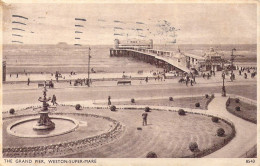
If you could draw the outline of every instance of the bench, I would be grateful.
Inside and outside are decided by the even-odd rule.
[[[118,80],[117,85],[123,84],[123,85],[127,84],[131,85],[131,81],[119,81]]]
[[[44,87],[44,83],[38,83],[38,89],[40,87]],[[46,87],[50,87],[50,84],[46,84]],[[51,87],[54,88],[54,84],[53,83]]]

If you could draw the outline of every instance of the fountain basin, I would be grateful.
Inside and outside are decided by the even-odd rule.
[[[75,131],[78,127],[79,126],[79,122],[76,120],[72,118],[61,116],[50,116],[51,122],[52,120],[55,124],[55,128],[51,130],[34,130],[33,128],[39,119],[38,117],[32,117],[20,120],[15,122],[11,124],[7,127],[7,132],[12,135],[14,136],[21,137],[28,137],[32,138],[47,137],[51,137],[60,135]]]

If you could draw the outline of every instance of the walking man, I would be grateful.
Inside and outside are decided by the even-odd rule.
[[[247,79],[247,73],[244,73],[244,78]]]
[[[194,74],[193,78],[193,82],[196,83],[195,76]]]
[[[52,102],[54,106],[54,104],[58,105],[56,101],[57,101],[56,96],[54,94],[51,101]]]
[[[144,112],[142,115],[143,121],[143,126],[147,126],[147,121],[148,113]]]
[[[27,84],[29,87],[30,82],[30,78],[28,78]]]
[[[112,97],[108,96],[108,105],[111,105],[111,98]]]

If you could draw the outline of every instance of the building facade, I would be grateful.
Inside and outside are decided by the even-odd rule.
[[[152,49],[153,47],[153,41],[152,39],[148,40],[144,40],[134,39],[123,40],[115,39],[114,41],[114,45],[115,49],[135,49],[139,48],[148,49]]]

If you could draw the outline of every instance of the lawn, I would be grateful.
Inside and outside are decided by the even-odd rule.
[[[189,142],[197,142],[200,151],[211,148],[220,144],[231,135],[232,129],[229,125],[222,121],[215,123],[212,122],[211,117],[189,113],[184,116],[180,116],[177,112],[151,110],[153,111],[148,113],[148,126],[142,126],[142,116],[143,110],[120,110],[113,112],[108,109],[84,109],[76,111],[74,107],[63,106],[59,106],[58,109],[59,112],[67,113],[71,112],[78,113],[83,113],[94,114],[109,117],[118,121],[126,127],[125,132],[118,138],[115,141],[98,146],[95,148],[83,148],[83,151],[73,151],[74,154],[66,155],[58,154],[59,157],[88,158],[137,158],[144,158],[148,152],[153,151],[161,158],[177,158],[185,156],[189,156],[193,154],[189,149]],[[49,144],[54,144],[57,142],[68,141],[71,139],[77,139],[83,136],[88,136],[88,131],[97,132],[98,126],[103,125],[104,130],[108,129],[110,123],[104,123],[106,121],[87,118],[88,126],[82,130],[59,136],[51,137],[47,139],[34,139],[34,142],[30,137],[29,139],[23,138],[15,138],[8,136],[5,130],[3,133],[4,146],[12,146],[8,142],[16,141],[14,146],[19,146],[23,141],[24,144],[30,144],[30,141],[33,145],[42,144],[46,145]],[[225,137],[220,137],[216,136],[216,130],[222,127],[225,131]],[[3,125],[4,129],[9,122],[10,124],[11,118],[7,122],[5,119]],[[79,116],[73,116],[73,118],[80,120],[86,120]],[[137,130],[138,126],[142,128],[142,130]],[[31,112],[31,110],[25,110],[24,112]],[[16,117],[11,119],[16,121]],[[21,110],[19,114],[23,112]]]
[[[240,100],[239,103],[236,103],[235,98],[230,98],[230,103],[227,107],[227,110],[231,113],[239,117],[249,121],[256,124],[257,122],[257,107],[254,105],[247,103],[244,102]],[[240,111],[236,111],[236,107],[238,106],[240,107]]]

